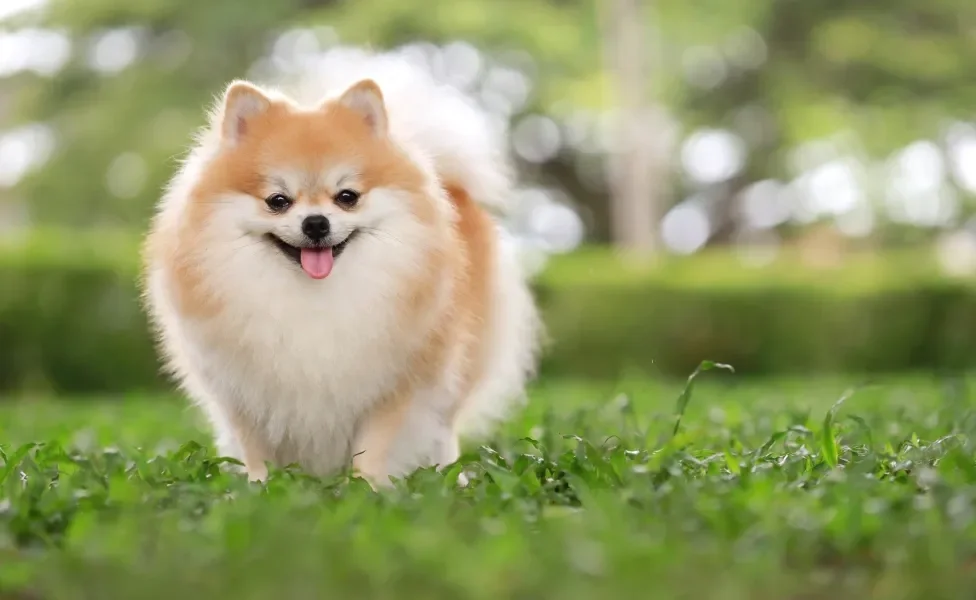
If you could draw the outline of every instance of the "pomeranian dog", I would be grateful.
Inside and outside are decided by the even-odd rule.
[[[295,95],[239,80],[229,84],[160,200],[144,246],[144,300],[168,371],[211,422],[218,452],[241,461],[250,480],[267,480],[267,466],[297,465],[320,477],[350,467],[376,488],[421,467],[443,467],[458,460],[460,436],[485,433],[524,399],[524,386],[534,373],[541,327],[534,301],[516,260],[503,244],[490,207],[504,206],[515,186],[503,138],[493,133],[489,116],[455,88],[441,85],[425,70],[395,56],[352,52],[333,56],[332,72],[298,90],[315,91],[312,102],[299,103]]]

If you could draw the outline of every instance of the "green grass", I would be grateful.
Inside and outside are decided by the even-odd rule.
[[[241,476],[222,472],[196,412],[174,397],[5,401],[0,408],[0,598],[413,598],[825,598],[964,598],[976,588],[976,467],[973,450],[974,403],[967,391],[976,379],[899,378],[856,388],[843,379],[749,381],[723,371],[701,373],[679,424],[675,416],[682,386],[650,381],[626,381],[613,385],[566,381],[544,381],[533,390],[531,405],[483,446],[470,446],[449,476],[463,468],[472,476],[469,487],[457,490],[441,473],[421,471],[381,495],[346,474],[324,482],[289,469],[275,471],[266,485],[250,484]]]

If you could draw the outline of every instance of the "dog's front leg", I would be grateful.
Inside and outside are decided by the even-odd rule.
[[[377,405],[362,419],[353,444],[353,467],[356,472],[369,482],[374,489],[391,485],[389,478],[390,452],[404,422],[409,405],[409,395],[397,395]]]
[[[243,463],[250,482],[267,481],[268,475],[267,462],[271,462],[271,453],[266,442],[251,420],[236,410],[226,410],[227,422],[231,430],[231,435],[237,443],[237,458]]]
[[[390,485],[389,476],[404,477],[419,468],[437,465],[443,467],[457,460],[459,456],[459,443],[449,408],[448,396],[439,390],[401,396],[394,402],[382,405],[365,420],[355,447],[358,453],[353,460],[354,468],[365,476],[374,488],[378,485]]]

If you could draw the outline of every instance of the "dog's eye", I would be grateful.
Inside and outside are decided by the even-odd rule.
[[[348,208],[355,206],[360,198],[360,194],[354,191],[345,188],[336,194],[335,201],[342,206]]]
[[[282,212],[290,207],[293,203],[291,199],[280,193],[276,193],[265,199],[266,203],[270,210],[274,212]]]

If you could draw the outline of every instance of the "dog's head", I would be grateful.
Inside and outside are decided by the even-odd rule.
[[[445,224],[445,200],[422,167],[390,137],[384,96],[375,82],[366,78],[313,108],[300,108],[284,97],[239,80],[229,85],[214,115],[212,129],[219,138],[218,148],[202,173],[192,195],[196,217],[205,221],[208,237],[257,248],[275,255],[282,269],[291,269],[298,275],[320,280],[329,277],[336,265],[355,270],[357,257],[382,264],[383,256],[408,255],[417,248],[432,244]]]

